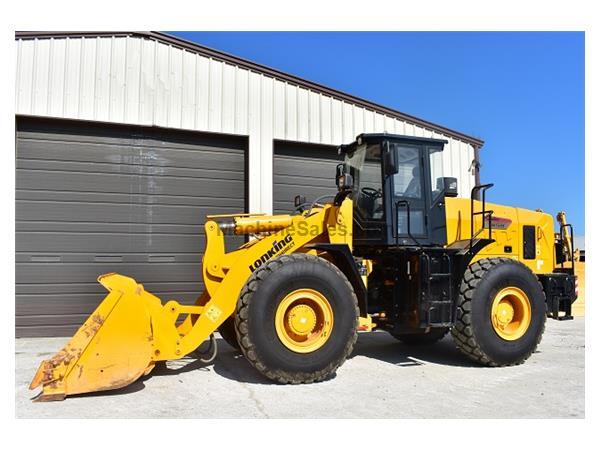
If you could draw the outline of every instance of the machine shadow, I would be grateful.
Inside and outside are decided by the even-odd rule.
[[[449,336],[434,344],[424,345],[406,345],[392,337],[386,332],[377,331],[370,333],[360,333],[357,342],[349,359],[359,356],[370,358],[401,367],[406,367],[431,364],[444,365],[458,367],[480,367],[460,353]],[[219,375],[234,381],[255,384],[271,384],[277,387],[277,384],[263,376],[251,366],[239,350],[233,348],[222,339],[218,337],[217,342],[219,350],[217,357],[212,363],[207,364],[202,362],[193,355],[155,368],[149,376],[168,376],[196,370],[207,370],[211,367]]]
[[[481,367],[464,356],[455,346],[451,337],[447,335],[441,340],[433,344],[415,345],[406,345],[382,330],[368,333],[360,333],[352,354],[349,359],[359,356],[370,358],[398,366],[410,366],[434,364],[458,367]]]
[[[224,339],[219,337],[216,339],[218,350],[217,355],[214,361],[208,363],[201,360],[197,351],[183,358],[158,364],[152,372],[146,376],[142,377],[141,380],[147,379],[154,376],[171,376],[193,371],[210,371],[211,367],[219,375],[234,381],[256,384],[274,384],[272,381],[263,376],[251,366],[239,350],[230,346]]]
[[[141,391],[146,387],[144,382],[154,377],[174,376],[184,373],[195,371],[209,372],[212,367],[217,374],[234,381],[256,384],[276,384],[264,377],[253,368],[239,351],[228,344],[221,338],[217,338],[218,352],[216,359],[209,363],[203,362],[195,352],[179,360],[163,361],[159,362],[149,374],[141,377],[129,385],[118,389],[69,395],[69,398],[104,397],[127,395]],[[30,399],[35,400],[39,393]]]
[[[359,333],[358,339],[349,360],[359,356],[373,359],[397,366],[401,368],[431,364],[435,364],[459,367],[482,367],[473,363],[460,353],[449,336],[434,344],[422,345],[407,345],[397,340],[385,332],[378,331],[369,333]],[[105,391],[81,394],[72,397],[86,397],[124,395],[135,393],[145,388],[144,381],[152,377],[172,376],[193,371],[210,371],[211,366],[215,373],[230,380],[244,383],[280,386],[262,375],[250,365],[240,351],[232,347],[221,338],[217,338],[218,352],[216,359],[209,363],[205,363],[194,353],[182,359],[159,363],[150,374],[142,377],[127,387],[112,391]],[[326,381],[336,379],[334,375]]]
[[[386,332],[377,331],[369,333],[360,333],[357,342],[349,359],[360,356],[377,360],[400,367],[407,367],[431,364],[459,367],[482,367],[468,360],[455,346],[451,337],[447,336],[436,344],[422,345],[406,345],[392,337]],[[234,381],[255,384],[270,384],[277,386],[274,382],[264,377],[253,368],[239,351],[226,344],[222,339],[218,339],[219,353],[213,365],[213,369],[217,374]],[[195,363],[190,363],[190,366],[195,366]],[[326,381],[334,379],[335,376]]]

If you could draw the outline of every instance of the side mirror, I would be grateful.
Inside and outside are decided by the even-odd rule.
[[[338,184],[338,180],[344,173],[344,165],[345,164],[341,163],[336,166],[335,184],[337,185]]]
[[[341,163],[336,166],[336,178],[335,182],[337,187],[339,191],[350,191],[353,187],[353,178],[351,174],[345,172],[344,169],[345,168],[343,163]]]
[[[338,190],[341,191],[348,191],[352,190],[353,186],[353,178],[351,174],[347,173],[344,173],[338,177],[337,182]]]
[[[306,196],[296,195],[294,199],[294,207],[298,208],[301,204],[302,205],[306,203]]]
[[[457,179],[453,177],[444,177],[439,179],[438,178],[438,182],[443,179],[443,188],[444,196],[447,197],[458,197]]]
[[[397,153],[394,148],[391,147],[388,141],[387,141],[382,144],[383,161],[384,167],[384,172],[387,176],[396,174],[399,170],[399,166],[397,157]]]

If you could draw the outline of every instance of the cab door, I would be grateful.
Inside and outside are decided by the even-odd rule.
[[[391,244],[397,243],[404,246],[419,245],[427,244],[428,239],[427,220],[427,192],[425,186],[426,173],[424,165],[422,145],[409,143],[389,142],[390,151],[395,152],[397,173],[388,176],[386,182],[389,201],[388,203],[389,215],[392,219],[391,224]]]
[[[429,242],[434,245],[442,246],[447,244],[447,231],[445,201],[445,185],[444,181],[451,179],[444,177],[443,156],[443,144],[437,144],[435,145],[426,145],[424,148],[423,160],[425,172],[429,174],[425,178],[426,193],[429,205],[427,219],[427,225],[429,236]]]

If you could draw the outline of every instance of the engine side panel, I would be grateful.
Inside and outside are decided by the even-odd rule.
[[[492,238],[496,241],[487,246],[476,255],[473,262],[486,257],[508,257],[518,260],[529,267],[536,274],[552,273],[555,266],[554,243],[554,226],[552,216],[546,213],[505,206],[486,202],[486,210],[493,210],[492,231]],[[445,198],[448,246],[457,241],[471,239],[471,208],[470,199],[458,198]],[[482,228],[482,215],[474,217],[474,229],[475,233]],[[482,205],[480,201],[475,201],[474,206],[475,211],[481,211]],[[488,233],[487,228],[478,237],[487,237]]]

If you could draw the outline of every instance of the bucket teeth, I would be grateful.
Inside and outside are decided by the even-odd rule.
[[[60,401],[64,400],[66,396],[64,393],[52,394],[45,394],[42,392],[32,400],[35,402],[43,402]]]
[[[68,370],[71,363],[78,360],[82,351],[65,347],[50,359],[42,361],[31,382],[29,388],[31,391],[41,385],[46,392],[46,390],[53,391],[58,390]],[[50,394],[41,394],[50,400],[38,398],[35,401],[43,401],[56,400],[60,399],[60,395],[65,396],[61,393],[54,392]]]
[[[35,389],[46,380],[46,361],[42,361],[36,372],[36,373],[29,386],[30,391],[31,390]]]

